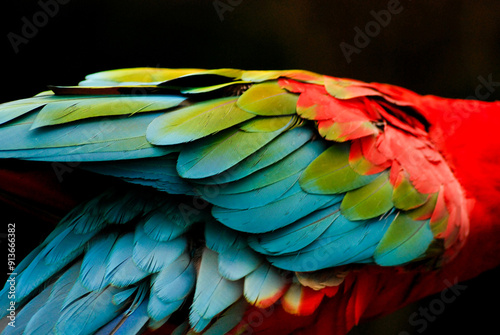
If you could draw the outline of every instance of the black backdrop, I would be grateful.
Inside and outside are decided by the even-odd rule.
[[[460,98],[500,99],[500,86],[485,90],[484,81],[500,81],[500,2],[493,0],[479,2],[471,0],[418,1],[404,0],[361,1],[355,0],[330,1],[326,0],[302,1],[213,0],[201,1],[174,0],[152,1],[41,0],[3,2],[0,16],[1,78],[0,102],[33,95],[43,90],[47,84],[75,85],[85,74],[108,69],[134,66],[269,69],[301,68],[335,76],[397,84],[421,93]],[[493,327],[496,313],[499,296],[497,286],[500,271],[494,270],[468,283],[465,292],[427,327],[424,333],[435,334],[472,327],[478,334]],[[408,324],[408,316],[418,307],[428,307],[434,296],[402,311],[374,323],[360,327],[352,333],[417,334],[421,329]],[[2,220],[32,223],[33,219],[2,205]],[[40,242],[40,234],[18,229],[18,241]]]

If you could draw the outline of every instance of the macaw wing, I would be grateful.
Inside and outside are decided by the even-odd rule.
[[[213,319],[241,299],[260,307],[267,307],[281,299],[286,310],[295,314],[311,314],[325,295],[333,295],[343,278],[336,269],[355,264],[377,264],[383,266],[403,266],[422,263],[434,266],[453,257],[465,241],[468,231],[466,201],[461,188],[443,157],[431,144],[426,131],[426,123],[413,102],[416,96],[394,95],[384,86],[318,75],[307,71],[261,71],[181,69],[143,69],[109,71],[91,75],[79,86],[54,88],[55,95],[47,94],[20,102],[1,105],[0,157],[34,160],[79,162],[81,168],[116,177],[172,194],[196,196],[179,201],[169,196],[146,196],[153,204],[142,201],[129,207],[130,199],[140,198],[149,192],[131,189],[128,196],[112,193],[81,207],[63,221],[66,235],[46,242],[33,263],[24,270],[26,283],[18,301],[24,301],[46,279],[84,254],[83,278],[76,281],[85,294],[98,294],[95,299],[126,296],[135,297],[135,306],[148,306],[136,312],[149,313],[149,328],[160,327],[172,313],[182,308],[190,292],[194,291],[189,323],[197,331],[208,330]],[[194,257],[193,240],[199,220],[205,222],[204,246],[198,246]],[[145,278],[150,278],[152,288],[148,295],[138,293]],[[54,327],[66,327],[68,310],[64,308]],[[97,329],[108,322],[97,319],[81,329]],[[98,278],[88,278],[91,265],[100,274]],[[131,298],[117,301],[118,306],[128,306]],[[109,283],[118,288],[99,293]],[[28,285],[29,276],[38,276],[39,280]],[[208,208],[216,221],[203,214]],[[89,241],[91,248],[87,252],[82,246]],[[105,258],[88,258],[104,252]],[[138,229],[131,229],[128,222],[134,222]],[[292,280],[283,277],[282,272],[290,274]],[[117,308],[110,317],[119,317]],[[125,222],[129,228],[116,228]],[[109,240],[110,231],[118,235]]]

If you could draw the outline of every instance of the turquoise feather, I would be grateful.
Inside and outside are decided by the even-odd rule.
[[[237,248],[227,248],[225,252],[219,254],[218,259],[218,265],[219,273],[224,277],[230,280],[239,280],[251,273],[261,264],[262,260],[261,256],[248,247],[242,248]]]
[[[185,194],[189,195],[193,194],[193,186],[183,179],[179,177],[176,169],[177,157],[175,153],[165,156],[152,159],[147,158],[143,159],[136,159],[124,161],[119,163],[111,162],[105,164],[101,163],[85,163],[81,165],[82,168],[96,173],[117,177],[122,179],[130,183],[153,187],[161,191],[171,194]],[[173,149],[171,146],[169,149]]]
[[[246,209],[260,207],[268,204],[282,197],[286,192],[290,190],[297,181],[299,177],[299,173],[291,176],[272,184],[250,191],[238,193],[226,193],[230,191],[223,188],[227,185],[222,185],[214,191],[208,185],[196,187],[202,198],[217,206],[232,209]]]
[[[321,141],[314,141],[308,143],[284,158],[284,159],[257,172],[247,177],[235,182],[220,185],[220,194],[231,194],[247,192],[275,183],[302,171],[317,157],[327,148]]]
[[[134,238],[133,233],[128,233],[118,238],[112,249],[107,262],[106,274],[104,280],[109,282],[116,287],[126,287],[137,282],[150,274],[150,273],[142,270],[133,262],[132,258],[134,243],[133,244]]]
[[[251,233],[262,233],[267,232],[284,227],[310,214],[336,198],[341,198],[337,195],[316,195],[307,193],[302,191],[297,181],[294,186],[278,200],[261,207],[252,208],[247,210],[228,209],[215,206],[212,210],[212,215],[218,220],[230,228],[240,231]]]
[[[248,176],[255,172],[260,170],[280,161],[290,154],[294,152],[311,140],[314,134],[310,128],[306,127],[297,127],[285,132],[273,140],[267,145],[243,160],[233,167],[218,175],[204,179],[198,179],[195,183],[204,184],[223,184],[238,180]]]
[[[85,120],[80,122],[31,130],[29,129],[36,116],[30,115],[18,119],[14,122],[0,126],[0,142],[5,144],[0,152],[0,158],[6,158],[14,157],[36,160],[71,161],[115,160],[159,156],[165,155],[173,150],[165,148],[154,147],[146,140],[145,133],[148,125],[159,113],[146,113],[127,117],[117,117],[106,119]]]
[[[47,286],[43,291],[36,296],[19,311],[16,316],[16,320],[15,327],[6,327],[0,334],[3,335],[10,335],[23,334],[28,324],[35,315],[46,306],[54,284],[50,284],[52,285]],[[42,325],[50,328],[51,325],[47,321],[44,316],[44,321]],[[6,298],[8,296],[7,292],[2,291],[1,294],[5,294]],[[9,302],[8,300],[7,303],[1,306],[8,306]],[[3,319],[6,316],[2,316]],[[31,326],[35,328],[37,326]]]
[[[187,254],[183,254],[168,266],[164,268],[153,277],[151,295],[155,295],[164,302],[173,302],[185,299],[192,290],[195,284],[196,276],[194,265]]]
[[[245,248],[247,245],[246,239],[244,235],[236,231],[232,230],[218,222],[213,220],[212,220],[205,223],[205,241],[206,247],[218,253],[224,253],[233,248],[240,249]]]
[[[73,301],[71,304],[67,304],[63,309],[55,327],[57,332],[63,334],[88,335],[93,334],[100,328],[119,315],[122,306],[117,306],[112,303],[112,297],[121,290],[113,286],[107,286],[104,290],[98,291],[90,292]],[[97,309],[100,313],[94,313]]]
[[[180,300],[172,302],[165,302],[160,299],[156,296],[152,295],[149,300],[148,305],[148,315],[155,321],[163,320],[168,317],[176,311],[181,307],[184,301]]]
[[[112,249],[118,238],[118,234],[113,233],[107,235],[101,236],[94,239],[90,242],[88,250],[84,256],[80,272],[80,280],[85,287],[90,290],[100,290],[110,283],[105,279],[107,262]]]
[[[293,125],[294,120],[290,117],[290,121],[280,128],[269,132],[256,132],[244,131],[236,127],[221,132],[201,142],[195,142],[185,145],[180,153],[177,165],[177,171],[181,177],[194,179],[210,177],[219,174],[235,165],[261,148],[275,138],[289,127]]]
[[[288,286],[287,279],[280,274],[277,269],[271,266],[267,262],[260,265],[260,267],[246,277],[244,287],[244,295],[247,301],[252,304],[262,308],[268,307],[278,300],[285,292],[285,290]]]
[[[112,321],[101,328],[94,335],[107,335],[111,334],[116,335],[133,335],[140,334],[144,329],[146,325],[149,320],[149,315],[147,314],[147,310],[148,300],[144,300],[134,312],[130,313],[126,313],[118,316]]]
[[[50,290],[50,295],[45,305],[44,305],[31,316],[25,330],[24,334],[32,334],[34,335],[48,333],[48,334],[55,333],[55,326],[58,319],[61,315],[62,308],[65,300],[72,289],[78,277],[78,272],[80,264],[76,263],[63,274],[61,276],[54,284]],[[48,321],[46,315],[50,315],[52,316]]]
[[[300,253],[280,256],[271,256],[267,258],[273,265],[286,270],[303,272],[312,271],[338,266],[351,263],[364,262],[368,259],[372,258],[379,241],[383,237],[394,218],[395,214],[389,216],[381,219],[374,219],[362,222],[351,222],[341,215],[330,226],[322,235],[311,244],[301,250]]]
[[[137,224],[134,237],[134,245],[132,255],[132,259],[135,265],[142,270],[149,273],[155,273],[166,267],[178,258],[187,248],[187,240],[182,236],[170,241],[157,241],[149,237],[145,234],[142,224]]]
[[[253,235],[249,237],[249,245],[258,252],[267,255],[278,255],[289,254],[297,252],[314,242],[317,239],[331,226],[340,215],[339,200],[337,200],[337,204],[315,212],[292,224],[280,229],[265,234]]]
[[[183,218],[178,215],[163,212],[162,210],[157,210],[152,213],[143,220],[143,227],[144,233],[152,239],[157,241],[161,241],[166,242],[175,239],[180,236],[187,231],[188,227]]]
[[[222,277],[218,271],[218,265],[217,254],[209,249],[204,249],[197,280],[193,303],[192,302],[191,309],[190,319],[197,322],[194,324],[192,323],[193,328],[197,331],[203,330],[207,324],[206,320],[210,320],[220,313],[240,298],[243,292],[243,286],[241,281],[230,281]]]

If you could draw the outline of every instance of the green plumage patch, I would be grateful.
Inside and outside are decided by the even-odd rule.
[[[171,145],[181,143],[190,142],[225,129],[237,124],[255,117],[255,114],[249,113],[239,108],[236,104],[237,98],[231,97],[227,97],[199,103],[161,115],[150,124],[147,131],[147,139],[152,143],[158,145]]]
[[[349,162],[349,156],[350,144],[335,144],[330,147],[309,165],[300,179],[300,186],[307,192],[318,194],[334,194],[349,191],[367,184],[374,179],[377,175],[360,175],[351,168]]]
[[[177,96],[105,96],[83,97],[79,96],[76,98],[58,99],[47,104],[38,114],[32,126],[32,129],[50,125],[61,124],[84,119],[96,117],[111,116],[132,115],[138,113],[148,112],[162,110],[177,106],[186,98]]]
[[[350,220],[356,220],[369,219],[383,214],[390,210],[393,206],[391,199],[392,190],[392,186],[389,180],[388,173],[387,172],[381,174],[372,182],[358,189],[346,193],[341,205],[342,214]]]
[[[383,266],[393,266],[406,263],[423,256],[434,238],[428,220],[414,220],[409,216],[403,213],[399,213],[395,220],[391,224],[375,250],[374,257],[376,263]]]
[[[298,99],[298,95],[290,93],[280,87],[276,81],[271,81],[260,84],[256,84],[246,91],[238,100],[238,106],[244,110],[254,114],[267,116],[288,115],[292,115],[296,113],[296,107]]]

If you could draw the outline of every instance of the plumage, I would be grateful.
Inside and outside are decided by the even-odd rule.
[[[267,308],[273,305],[286,291],[289,285],[287,278],[278,272],[276,268],[267,263],[262,264],[254,271],[245,278],[244,289],[244,296],[248,302],[260,308]]]
[[[187,254],[183,254],[166,267],[159,271],[152,281],[152,293],[164,302],[175,302],[184,299],[194,287],[196,277],[193,263]]]
[[[387,232],[380,241],[375,251],[374,256],[376,262],[381,265],[389,266],[395,264],[401,264],[421,257],[425,252],[433,240],[433,234],[427,220],[413,220],[407,215],[403,214],[399,214],[391,224]],[[404,252],[399,251],[404,248]]]
[[[104,280],[117,287],[126,287],[137,282],[142,279],[148,276],[149,272],[143,270],[135,264],[132,258],[134,246],[134,233],[127,233],[127,234],[120,236],[114,245],[110,252],[109,257],[107,260],[106,272]]]
[[[243,94],[241,96],[238,100],[238,106],[248,112],[258,115],[274,116],[279,115],[291,115],[295,114],[296,105],[298,97],[289,93],[278,85],[278,83],[274,81],[270,81],[270,82],[254,85]]]
[[[132,254],[132,260],[137,267],[146,272],[155,273],[167,266],[178,258],[187,248],[187,240],[183,237],[179,237],[165,242],[161,241],[157,241],[149,237],[144,231],[143,226],[139,224],[136,228],[134,236],[134,246]]]
[[[382,173],[370,183],[357,189],[347,192],[342,202],[341,207],[342,215],[353,221],[364,219],[368,219],[382,215],[392,209],[394,205],[390,196],[393,194],[393,188],[389,181],[388,173]]]
[[[28,333],[139,334],[144,332],[234,334],[249,330],[274,334],[280,323],[290,331],[316,332],[323,326],[346,331],[362,320],[389,311],[443,288],[444,278],[467,278],[478,273],[473,261],[484,254],[484,270],[498,263],[498,246],[489,240],[498,195],[495,165],[490,165],[487,176],[464,159],[481,156],[483,164],[493,164],[482,150],[466,141],[482,132],[467,133],[468,123],[487,126],[476,119],[481,113],[497,121],[498,104],[423,97],[398,87],[321,75],[302,70],[268,71],[139,68],[108,71],[90,75],[77,86],[56,86],[32,98],[0,104],[0,158],[10,158],[8,168],[68,163],[77,169],[92,193],[70,211],[40,246],[17,266],[16,303],[23,307],[19,313],[24,319],[17,324]],[[36,202],[38,196],[19,191],[37,180],[18,178],[21,187],[10,187],[0,193]],[[449,134],[444,111],[450,110],[465,118],[459,133]],[[1,180],[20,172],[0,169]],[[266,315],[268,309],[274,311],[255,325],[255,315]],[[1,293],[2,304],[10,287],[8,281]],[[470,112],[470,105],[482,113]]]
[[[331,145],[327,150],[326,150],[309,165],[302,176],[300,182],[301,186],[305,191],[316,194],[334,194],[349,191],[365,185],[372,181],[376,177],[373,175],[359,175],[351,168],[348,161],[349,153],[349,145],[345,144]]]
[[[204,329],[207,323],[213,318],[239,299],[243,292],[243,283],[240,281],[230,281],[224,278],[219,274],[218,269],[217,254],[209,249],[205,249],[203,253],[195,290],[193,302],[191,308],[190,318],[196,320],[196,323],[192,324],[195,330],[200,331]]]
[[[303,127],[296,127],[280,135],[263,148],[257,151],[233,167],[218,175],[204,179],[195,180],[198,184],[221,184],[239,180],[250,175],[255,172],[278,162],[297,150],[311,140],[314,134],[309,128]]]
[[[80,274],[80,280],[85,287],[90,290],[100,290],[110,283],[105,279],[107,262],[112,249],[118,238],[118,234],[115,233],[93,239],[89,244],[88,250],[83,259]]]
[[[247,131],[237,128],[232,128],[217,134],[211,139],[202,143],[195,142],[184,147],[180,153],[177,166],[177,170],[182,177],[195,179],[200,178],[204,178],[216,175],[230,168],[268,143],[286,129],[291,121],[283,125],[278,121],[281,128],[267,132]],[[267,123],[272,124],[273,120],[258,120]],[[253,124],[254,129],[259,125]]]
[[[229,97],[198,103],[192,106],[164,114],[153,121],[148,127],[147,134],[147,138],[151,143],[159,145],[170,145],[194,141],[198,139],[225,129],[255,117],[255,115],[241,110],[236,104],[236,99],[233,97]],[[224,123],[219,121],[224,119]]]

